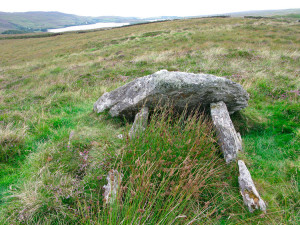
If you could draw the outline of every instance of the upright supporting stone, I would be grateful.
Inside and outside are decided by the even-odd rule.
[[[136,114],[134,122],[129,132],[129,136],[130,138],[134,138],[134,137],[142,132],[146,129],[148,120],[149,111],[147,107],[143,107],[140,112]]]
[[[231,120],[225,103],[221,101],[221,102],[216,103],[212,103],[210,104],[212,120],[217,133],[218,139],[219,144],[223,152],[226,163],[228,163],[236,159],[238,150],[242,150],[242,145],[240,135],[238,135],[235,129]]]
[[[266,210],[266,205],[264,201],[263,201],[258,193],[251,177],[251,175],[247,168],[245,164],[242,160],[238,160],[239,171],[239,175],[240,174],[238,179],[241,193],[243,197],[243,200],[245,204],[248,208],[250,212],[252,212],[256,209],[260,209],[260,210],[265,212]]]
[[[112,170],[108,172],[107,179],[108,184],[103,186],[104,190],[104,203],[106,204],[110,204],[114,202],[117,198],[123,175],[116,170]]]
[[[242,147],[242,140],[241,136],[239,132],[237,132],[238,142],[239,148],[238,148],[241,152],[243,150]]]

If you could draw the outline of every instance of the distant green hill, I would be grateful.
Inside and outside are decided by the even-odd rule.
[[[297,9],[291,9],[273,10],[259,10],[251,11],[237,12],[229,13],[227,14],[233,17],[249,16],[253,16],[270,17],[290,17],[289,15],[300,15],[300,8],[295,8]],[[291,16],[293,17],[295,16]]]
[[[80,16],[58,12],[44,12],[36,11],[34,12],[16,12],[14,13],[0,12],[0,34],[17,34],[27,32],[35,32],[46,31],[51,28],[59,28],[78,25],[91,24],[101,22],[132,23],[138,23],[156,20],[176,19],[181,17],[171,16],[153,17],[144,19],[133,17],[108,16],[92,17]]]
[[[273,17],[276,17],[289,18],[300,19],[300,12],[298,13],[294,13],[283,15],[279,15]]]
[[[138,23],[148,21],[151,19],[142,19],[135,17],[106,16],[94,17],[84,16],[80,16],[58,12],[41,12],[37,11],[35,12],[16,12],[12,13],[4,12],[0,12],[0,33],[7,34],[12,34],[35,32],[46,31],[51,28],[59,28],[71,26],[90,24],[99,23],[109,23],[113,22],[118,23]],[[158,19],[163,19],[159,17]]]
[[[99,19],[91,17],[87,17],[79,16],[57,12],[20,12],[14,13],[0,12],[0,32],[3,32],[7,30],[21,30],[30,32],[35,31],[45,31],[49,28],[59,28],[67,26],[86,24],[90,24],[94,23],[99,22]]]
[[[43,12],[37,11],[35,12],[16,12],[14,13],[0,12],[0,33],[6,32],[13,33],[15,30],[15,33],[20,33],[20,31],[27,32],[45,31],[51,28],[60,28],[68,26],[91,24],[99,22],[129,22],[129,23],[145,21],[134,17],[120,17],[112,16],[94,17],[90,17],[80,16],[58,12]]]

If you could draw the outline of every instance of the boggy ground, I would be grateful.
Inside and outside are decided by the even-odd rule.
[[[242,224],[299,224],[299,122],[300,108],[299,99],[300,31],[298,22],[290,20],[263,20],[232,18],[208,18],[172,21],[83,33],[71,33],[50,37],[0,40],[0,184],[1,224],[74,224],[78,223],[93,224]],[[238,188],[236,164],[226,166],[216,144],[209,119],[197,114],[185,120],[172,116],[172,112],[166,109],[162,110],[164,116],[153,116],[144,136],[135,141],[117,139],[117,134],[127,134],[130,126],[126,121],[103,114],[99,116],[92,111],[94,102],[105,92],[113,90],[135,78],[153,73],[162,69],[200,73],[208,73],[229,78],[240,83],[250,94],[249,107],[231,117],[237,129],[241,133],[244,143],[244,153],[238,156],[246,162],[261,195],[268,205],[267,214],[249,213],[243,205]],[[106,173],[115,167],[124,173],[122,191],[116,203],[108,207],[104,205],[102,197]]]

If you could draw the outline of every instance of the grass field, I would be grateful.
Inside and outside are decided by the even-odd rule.
[[[50,37],[0,40],[0,224],[223,224],[299,224],[299,170],[300,128],[299,124],[300,106],[299,96],[300,82],[300,23],[287,19],[261,20],[234,18],[207,18],[203,19],[179,20],[84,33],[71,33]],[[162,69],[199,73],[207,73],[228,78],[243,85],[250,95],[249,107],[231,116],[236,128],[242,134],[244,151],[238,158],[245,160],[259,192],[268,205],[267,213],[256,212],[252,214],[244,207],[238,187],[236,164],[226,165],[219,151],[209,118],[202,114],[196,113],[184,121],[173,115],[172,110],[166,108],[154,114],[144,135],[137,140],[117,139],[118,133],[126,136],[131,124],[119,118],[112,118],[107,114],[96,115],[93,111],[93,104],[104,92],[112,90],[138,77],[151,74]],[[108,206],[104,204],[102,195],[107,173],[111,169],[117,169],[124,174],[120,196],[114,204]]]

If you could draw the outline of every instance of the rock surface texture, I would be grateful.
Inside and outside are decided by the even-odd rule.
[[[239,133],[237,133],[232,122],[228,111],[225,103],[223,102],[220,102],[216,103],[211,103],[210,107],[211,109],[211,114],[213,123],[217,133],[218,138],[218,142],[224,155],[224,156],[226,163],[228,163],[236,159],[238,151],[242,151],[242,146],[241,137]]]
[[[130,138],[134,138],[135,137],[141,133],[146,129],[148,120],[149,111],[147,107],[143,107],[140,112],[136,114],[134,122],[129,132],[129,136]]]
[[[123,175],[116,170],[112,170],[108,172],[107,179],[108,184],[103,186],[104,190],[104,202],[107,204],[112,203],[117,199],[119,190],[121,183]]]
[[[264,201],[263,201],[258,193],[251,177],[251,175],[247,168],[245,164],[242,160],[238,161],[239,170],[239,174],[240,174],[238,179],[241,193],[243,197],[243,200],[245,204],[248,208],[250,212],[252,212],[256,209],[260,209],[260,210],[265,212],[266,210],[266,205]]]
[[[110,92],[105,93],[98,99],[94,105],[94,110],[98,113],[108,110],[111,116],[124,116],[128,118],[134,118],[135,114],[144,106],[148,107],[150,111],[159,103],[162,105],[167,102],[172,102],[174,109],[180,112],[184,110],[186,106],[190,109],[197,108],[200,106],[209,108],[210,103],[222,101],[226,103],[229,113],[231,113],[243,109],[248,105],[247,102],[249,98],[248,93],[243,89],[241,85],[222,77],[217,77],[213,75],[203,74],[197,74],[181,72],[169,72],[166,70],[162,70],[153,74],[133,80],[133,81]]]

